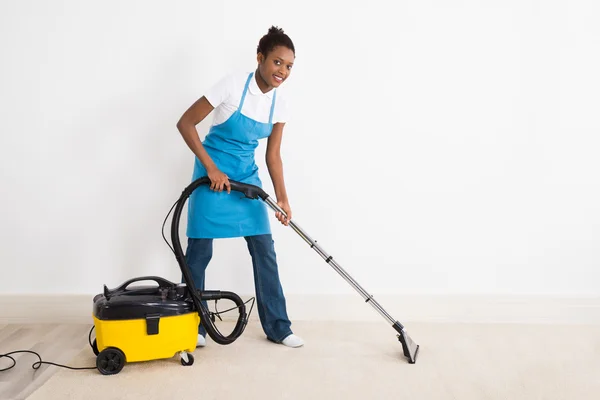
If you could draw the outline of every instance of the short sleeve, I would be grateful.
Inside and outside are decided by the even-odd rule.
[[[289,121],[290,114],[288,102],[285,96],[281,96],[278,94],[273,118],[275,123],[285,123]]]
[[[204,93],[204,96],[215,109],[221,104],[232,94],[234,87],[234,76],[230,74],[224,77],[211,87]]]

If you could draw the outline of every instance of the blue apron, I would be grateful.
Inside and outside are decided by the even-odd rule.
[[[188,207],[187,237],[192,238],[228,238],[258,235],[271,233],[266,204],[260,199],[254,200],[246,198],[241,192],[233,191],[228,194],[225,188],[222,193],[210,190],[209,185],[201,185],[190,195]],[[204,141],[203,145],[215,164],[229,179],[262,187],[254,157],[255,150],[259,140],[270,136],[273,126],[272,120],[276,97],[276,92],[274,92],[268,123],[256,121],[242,114],[241,112],[250,81],[255,74],[251,73],[246,82],[238,109],[224,122],[218,125],[212,126]],[[206,170],[196,156],[192,181],[207,175]]]

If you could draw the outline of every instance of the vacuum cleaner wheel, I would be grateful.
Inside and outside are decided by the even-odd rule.
[[[180,361],[183,366],[189,366],[193,365],[194,361],[194,359],[193,354],[189,353],[183,353],[182,352]],[[187,357],[187,361],[186,359]]]
[[[123,368],[125,364],[125,355],[119,348],[109,347],[100,352],[97,358],[96,365],[99,371],[104,375],[111,375],[119,373]]]

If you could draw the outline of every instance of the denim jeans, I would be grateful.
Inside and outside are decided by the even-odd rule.
[[[269,340],[279,343],[292,333],[291,328],[291,323],[287,316],[286,303],[279,277],[273,238],[271,234],[244,237],[252,260],[256,298],[256,305],[263,330]],[[188,238],[188,244],[186,254],[186,258],[196,289],[205,291],[205,272],[213,253],[213,239],[204,239]],[[198,331],[201,335],[206,336],[205,328],[200,324]],[[205,307],[207,302],[203,301]]]

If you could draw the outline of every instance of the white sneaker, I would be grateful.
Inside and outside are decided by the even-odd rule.
[[[202,347],[206,346],[206,341],[205,337],[200,334],[199,333],[197,339],[197,343],[196,347]]]
[[[293,334],[287,336],[282,342],[283,345],[294,348],[303,346],[304,345],[304,341],[299,337]]]

